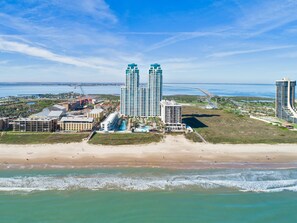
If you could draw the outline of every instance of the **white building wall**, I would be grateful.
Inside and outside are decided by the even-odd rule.
[[[182,122],[182,107],[175,102],[173,101],[161,101],[161,119],[164,123],[177,124],[181,124]]]

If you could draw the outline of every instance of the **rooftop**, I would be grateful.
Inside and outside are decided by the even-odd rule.
[[[118,115],[118,112],[113,112],[115,113],[111,113],[103,122],[104,123],[112,122]]]
[[[55,118],[19,118],[14,121],[49,121],[58,120]]]
[[[48,116],[50,112],[49,108],[44,108],[41,112],[31,115],[30,118],[38,118],[47,117]]]
[[[63,115],[66,109],[62,106],[58,105],[54,105],[54,106],[48,108],[44,108],[41,112],[31,115],[30,118],[37,118],[54,117],[58,117]]]
[[[161,103],[161,105],[172,106],[182,106],[173,100],[163,100],[159,103]]]
[[[48,115],[48,117],[58,117],[62,116],[64,112],[60,110],[58,111],[51,111]]]
[[[294,80],[289,79],[291,78],[285,77],[280,80],[275,81],[278,82],[289,82],[287,81],[293,82],[297,82]]]
[[[126,69],[138,69],[138,68],[137,64],[133,63],[132,64],[128,64],[128,68]]]
[[[66,117],[63,117],[61,120],[61,122],[87,122],[91,123],[95,120],[92,118],[83,117],[75,116],[70,116]]]
[[[150,64],[151,68],[157,69],[161,69],[161,68],[160,64],[154,63],[156,64],[151,64],[151,66]]]
[[[95,114],[102,113],[104,110],[100,108],[97,108],[92,110],[91,109],[90,114]]]
[[[51,110],[57,110],[55,109],[61,110],[65,110],[67,109],[63,106],[56,104],[57,105],[53,105],[50,109]]]

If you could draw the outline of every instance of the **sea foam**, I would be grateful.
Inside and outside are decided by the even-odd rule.
[[[157,173],[117,173],[109,174],[105,173],[79,174],[53,175],[18,176],[4,177],[0,177],[0,191],[21,191],[25,192],[38,191],[61,190],[112,190],[135,191],[190,190],[222,188],[236,189],[240,191],[263,192],[270,192],[293,191],[297,192],[297,170],[231,170],[186,172],[156,174]]]

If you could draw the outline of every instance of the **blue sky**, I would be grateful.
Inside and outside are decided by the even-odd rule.
[[[141,79],[143,83],[147,78],[150,63],[160,63],[164,71],[164,81],[190,83],[209,82],[222,83],[226,82],[247,83],[273,83],[275,79],[287,76],[297,80],[297,0],[183,0],[50,0],[0,0],[0,73],[1,81],[13,82],[18,81],[37,81],[124,82],[124,71],[128,63],[137,63],[140,69]]]

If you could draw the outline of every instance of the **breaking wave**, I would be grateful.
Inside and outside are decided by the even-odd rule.
[[[15,176],[13,177],[0,177],[0,191],[22,191],[26,192],[37,191],[62,190],[79,190],[83,189],[90,190],[112,190],[135,191],[189,190],[224,188],[234,189],[242,191],[261,192],[271,192],[292,191],[297,192],[297,170],[294,169],[290,170],[231,170],[191,172],[173,174],[165,173],[160,174],[152,173],[143,173],[135,174],[120,173],[108,174],[104,173],[86,174],[82,175],[78,174],[56,175]]]

